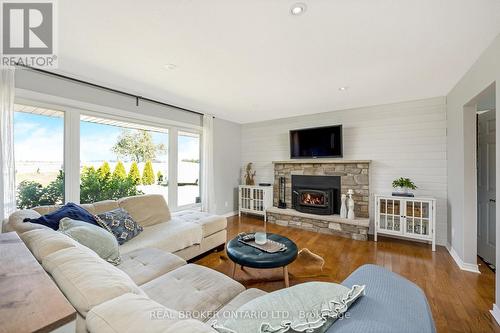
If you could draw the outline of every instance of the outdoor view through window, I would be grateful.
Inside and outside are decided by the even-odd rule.
[[[163,129],[83,115],[81,119],[80,130],[80,199],[81,203],[87,203],[124,197],[139,194],[162,194],[168,202],[168,131]]]
[[[141,194],[162,194],[168,202],[169,170],[169,133],[167,129],[85,115],[80,117],[80,203],[87,203]],[[39,205],[62,204],[64,199],[64,112],[27,106],[17,105],[14,121],[15,129],[16,183],[18,191],[18,208],[27,208]],[[195,133],[179,132],[177,139],[178,178],[177,207],[200,202],[199,180],[200,170],[200,136]]]
[[[64,202],[64,112],[15,104],[14,118],[14,146],[17,195],[17,208],[29,208],[40,205],[50,205]]]

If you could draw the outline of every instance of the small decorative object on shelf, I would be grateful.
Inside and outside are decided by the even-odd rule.
[[[410,178],[406,178],[400,177],[402,178],[397,179],[392,182],[392,185],[395,190],[392,194],[393,196],[414,197],[414,194],[410,191],[415,189],[416,191],[417,187]]]
[[[352,197],[353,193],[354,193],[352,189],[349,189],[348,192],[348,197],[347,203],[348,209],[347,218],[351,220],[355,219],[354,208],[354,201]]]
[[[389,195],[375,195],[375,225],[374,240],[377,241],[377,235],[381,234],[389,236],[393,235],[399,237],[422,240],[431,242],[432,246],[432,251],[435,251],[435,232],[436,210],[436,200],[433,198],[405,198],[401,197],[399,198]]]
[[[341,197],[341,202],[340,217],[343,218],[347,218],[347,211],[346,202],[347,196],[344,194],[342,194]]]
[[[287,207],[285,199],[286,177],[280,177],[279,180],[279,195],[278,208],[284,209]]]
[[[246,185],[251,185],[251,186],[255,185],[255,179],[256,171],[253,170],[253,165],[250,161],[250,163],[248,163],[246,167],[245,182]]]

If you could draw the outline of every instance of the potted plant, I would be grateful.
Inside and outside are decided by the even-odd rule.
[[[392,183],[392,185],[395,190],[395,192],[393,192],[393,195],[406,196],[413,196],[413,195],[410,190],[416,190],[417,186],[409,178],[405,178],[401,177],[402,178],[395,179]]]

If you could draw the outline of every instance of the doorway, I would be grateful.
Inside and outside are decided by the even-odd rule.
[[[496,113],[494,109],[492,110],[477,111],[477,255],[494,270],[496,261],[496,125]]]

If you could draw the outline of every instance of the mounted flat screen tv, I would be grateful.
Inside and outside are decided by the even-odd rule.
[[[338,158],[343,156],[343,148],[342,125],[333,126],[293,130],[290,131],[290,148],[291,158]]]

